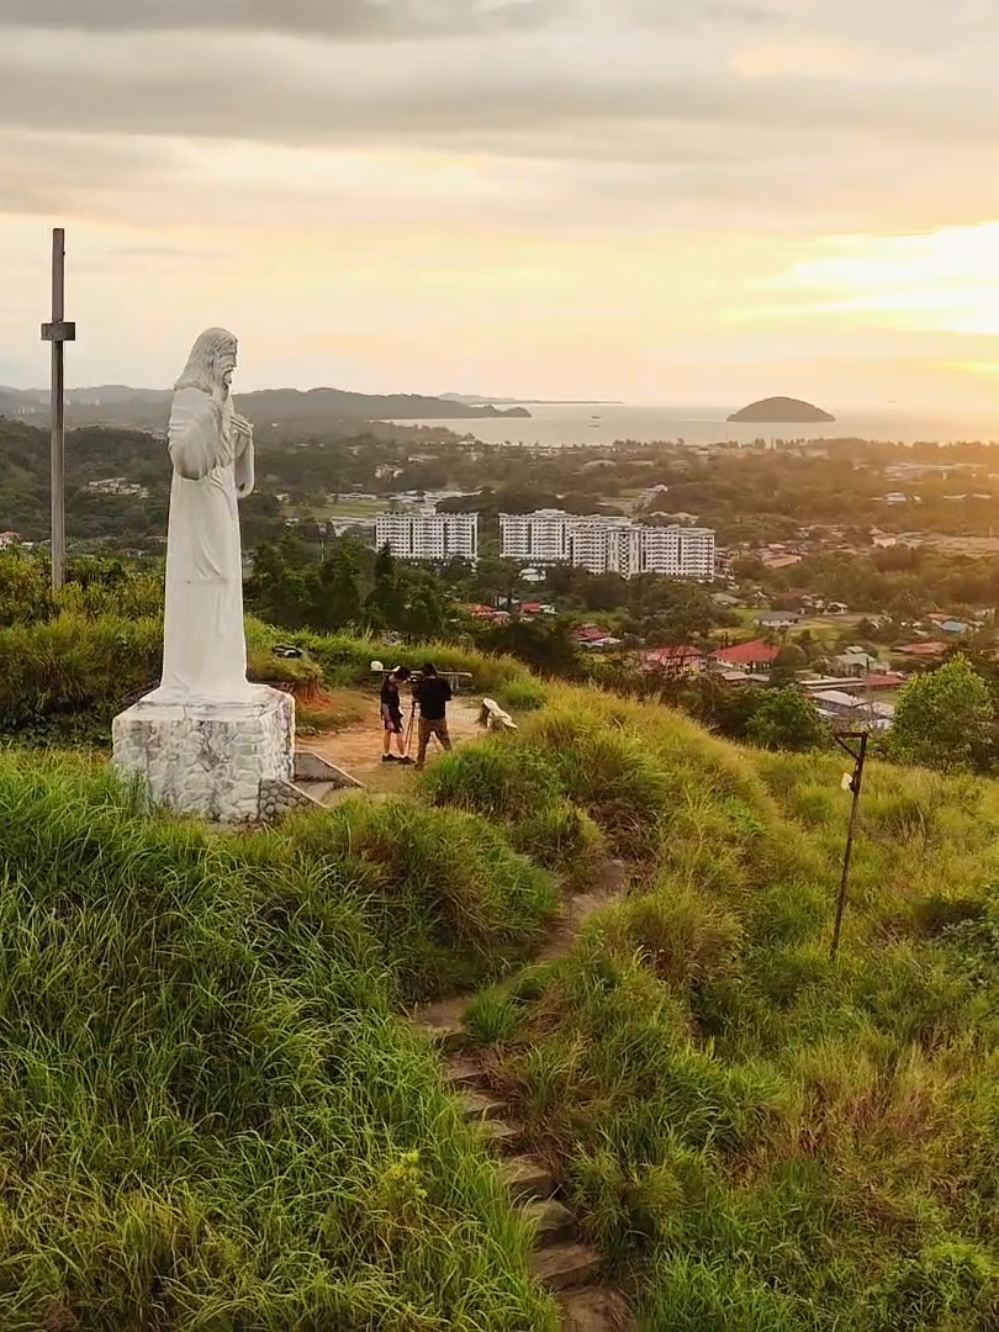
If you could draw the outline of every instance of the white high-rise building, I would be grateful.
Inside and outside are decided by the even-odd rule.
[[[474,561],[478,559],[478,514],[451,514],[425,510],[416,512],[389,512],[378,515],[376,521],[376,546],[379,550],[387,544],[392,555],[401,559],[443,561],[457,556]]]
[[[503,557],[541,564],[562,563],[569,559],[568,522],[572,517],[559,510],[541,510],[526,514],[500,514],[501,549]]]
[[[569,563],[595,574],[613,572],[627,578],[643,573],[707,581],[714,578],[715,554],[715,533],[708,529],[678,526],[654,527],[637,524],[626,518],[597,515],[576,516],[551,509],[523,515],[500,515],[502,556],[541,565]]]

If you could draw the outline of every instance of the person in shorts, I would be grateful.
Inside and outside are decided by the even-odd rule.
[[[405,753],[404,722],[399,688],[412,676],[409,667],[398,667],[384,678],[380,699],[383,728],[383,763],[398,762],[409,764],[411,761]],[[398,752],[395,756],[391,752],[393,735]]]
[[[427,746],[431,735],[435,735],[444,751],[452,750],[446,717],[446,709],[453,696],[452,690],[448,682],[440,677],[431,662],[423,667],[420,678],[414,690],[414,696],[419,706],[417,769],[423,769]]]

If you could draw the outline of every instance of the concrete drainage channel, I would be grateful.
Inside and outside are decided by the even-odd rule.
[[[556,1295],[562,1310],[564,1332],[626,1332],[634,1326],[627,1305],[618,1293],[601,1284],[602,1254],[579,1239],[576,1217],[557,1197],[557,1184],[542,1161],[522,1151],[522,1131],[510,1118],[508,1105],[490,1095],[486,1074],[474,1057],[461,1053],[465,1038],[459,1005],[452,1001],[418,1011],[414,1016],[415,1026],[440,1050],[445,1077],[463,1104],[466,1121],[477,1123],[490,1149],[500,1157],[502,1178],[516,1206],[535,1230],[535,1248],[530,1265],[534,1278]]]

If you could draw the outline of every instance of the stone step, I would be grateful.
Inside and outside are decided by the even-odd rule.
[[[464,1057],[453,1057],[445,1067],[444,1074],[447,1081],[457,1088],[463,1087],[483,1089],[488,1085],[487,1075],[481,1064],[472,1058]]]
[[[417,1031],[436,1046],[446,1055],[455,1053],[461,1049],[466,1039],[466,1034],[463,1025],[456,1023],[434,1022],[417,1022],[413,1025]]]
[[[299,779],[294,782],[295,788],[301,793],[323,807],[329,807],[345,797],[356,793],[355,788],[346,788],[337,782]]]
[[[578,1289],[563,1292],[557,1297],[562,1315],[562,1332],[633,1332],[634,1320],[626,1302],[617,1292],[601,1286],[585,1286]]]
[[[501,1177],[515,1203],[520,1204],[550,1198],[555,1191],[555,1181],[544,1163],[532,1156],[522,1155],[509,1158],[501,1163],[500,1170]]]
[[[468,1005],[469,999],[460,997],[419,1006],[409,1016],[415,1029],[434,1044],[445,1055],[457,1054],[468,1039],[463,1024],[463,1015]]]
[[[475,1089],[463,1089],[460,1094],[465,1120],[486,1121],[498,1121],[508,1108],[505,1103]]]
[[[553,1198],[531,1201],[521,1208],[522,1215],[534,1228],[536,1247],[573,1239],[576,1228],[575,1219],[572,1214],[564,1205]]]
[[[540,1249],[532,1256],[530,1265],[532,1275],[536,1281],[554,1291],[565,1290],[584,1285],[592,1281],[598,1275],[602,1262],[601,1255],[594,1249],[586,1245],[570,1242]]]
[[[523,1133],[522,1126],[498,1119],[470,1121],[475,1123],[479,1132],[483,1135],[489,1148],[494,1152],[508,1154],[519,1146]]]

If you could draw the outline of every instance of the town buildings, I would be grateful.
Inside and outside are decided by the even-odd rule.
[[[567,562],[595,574],[616,573],[626,578],[645,573],[707,581],[715,576],[715,533],[708,529],[675,525],[658,527],[634,523],[630,519],[595,515],[572,515],[559,510],[540,510],[526,514],[500,514],[501,553],[503,557],[543,566]]]
[[[380,549],[387,544],[393,556],[402,559],[437,561],[460,557],[473,561],[478,559],[478,514],[464,514],[438,513],[432,510],[388,512],[377,515],[375,526],[376,547]]]

